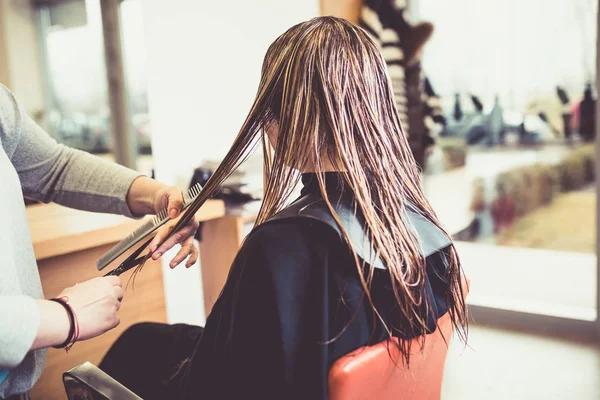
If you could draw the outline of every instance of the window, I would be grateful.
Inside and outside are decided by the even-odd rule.
[[[470,297],[471,303],[487,307],[596,322],[597,287],[596,234],[595,127],[595,68],[597,1],[547,2],[537,0],[516,0],[498,1],[462,0],[441,3],[434,0],[420,0],[417,15],[435,24],[434,36],[424,49],[424,71],[441,98],[447,123],[428,162],[425,180],[426,192],[443,221],[455,236],[465,269],[474,283]]]

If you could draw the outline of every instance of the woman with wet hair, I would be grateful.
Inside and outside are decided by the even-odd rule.
[[[184,325],[143,324],[132,327],[114,345],[100,367],[145,399],[162,398],[208,399],[327,399],[327,372],[334,361],[353,350],[394,337],[400,338],[401,362],[410,364],[411,340],[436,330],[438,318],[447,313],[462,336],[466,327],[466,313],[461,284],[461,268],[455,248],[424,195],[416,165],[400,123],[384,61],[377,46],[363,29],[341,18],[321,17],[296,25],[273,42],[265,56],[258,93],[249,114],[230,150],[200,195],[180,220],[181,227],[262,140],[265,158],[265,196],[256,224],[234,260],[227,282],[203,328]],[[299,199],[289,199],[297,183],[304,185]]]

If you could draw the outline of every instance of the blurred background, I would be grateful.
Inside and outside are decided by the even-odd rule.
[[[0,0],[0,81],[14,92],[29,114],[59,142],[129,166],[186,190],[192,180],[204,181],[229,148],[251,106],[258,83],[262,59],[270,42],[292,25],[323,13],[354,18],[377,39],[388,64],[401,118],[422,173],[426,193],[441,219],[454,236],[472,286],[469,299],[474,320],[468,348],[456,341],[447,364],[444,399],[600,399],[600,336],[598,274],[598,192],[596,154],[597,144],[598,0],[292,0],[220,1],[170,0]],[[189,271],[163,271],[168,322],[203,323],[200,276],[200,265]],[[230,209],[251,213],[260,202],[263,158],[259,154],[241,168],[222,195]],[[249,217],[245,232],[253,225]]]

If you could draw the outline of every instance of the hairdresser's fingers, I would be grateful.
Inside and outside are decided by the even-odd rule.
[[[194,244],[192,250],[188,259],[185,266],[187,267],[185,268],[189,268],[197,262],[199,255],[199,250],[195,243]]]
[[[156,251],[156,254],[153,254],[153,259],[157,259],[163,254],[177,244],[182,244],[188,237],[193,237],[196,232],[198,228],[199,223],[194,218],[188,224],[178,231],[169,237],[164,243],[160,245]]]
[[[124,291],[122,287],[118,286],[114,286],[114,292],[115,296],[119,302],[122,301],[122,300],[124,296]]]
[[[166,190],[165,196],[167,199],[167,204],[168,214],[171,219],[176,218],[180,213],[183,206],[183,197],[182,192],[178,189],[174,187],[171,187]]]
[[[172,228],[176,222],[174,221],[170,221],[158,230],[156,235],[149,245],[149,250],[153,253],[152,258],[155,260],[159,258],[163,254],[157,254],[156,250],[161,243],[165,240]]]
[[[182,242],[181,248],[179,251],[170,263],[170,268],[174,268],[194,252],[195,247],[193,237],[190,237]]]

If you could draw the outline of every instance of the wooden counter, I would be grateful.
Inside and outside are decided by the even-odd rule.
[[[34,205],[27,208],[31,234],[45,296],[46,298],[56,296],[65,288],[75,284],[105,274],[96,270],[96,260],[116,243],[121,240],[143,222],[139,220],[132,220],[122,216],[84,212],[51,204],[49,205]],[[97,365],[116,338],[128,327],[136,323],[145,321],[166,322],[166,313],[162,269],[159,262],[150,261],[144,268],[143,272],[127,285],[125,297],[119,312],[121,322],[118,327],[99,337],[75,344],[68,354],[63,350],[49,349],[46,368],[40,380],[31,393],[33,399],[64,400],[66,397],[62,383],[62,373],[83,361],[89,361]],[[220,201],[208,201],[196,215],[200,221],[209,221],[221,218],[225,215],[224,204]],[[131,271],[121,276],[125,286],[131,276]]]
[[[44,259],[117,242],[124,238],[143,222],[119,215],[92,213],[68,208],[55,204],[42,204],[26,207],[35,254],[38,261]],[[225,207],[223,202],[218,200],[210,200],[197,212],[197,217],[201,222],[219,218],[225,215]]]

